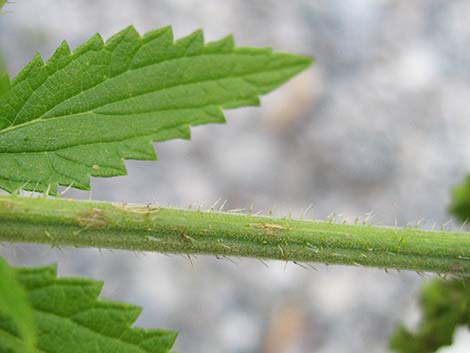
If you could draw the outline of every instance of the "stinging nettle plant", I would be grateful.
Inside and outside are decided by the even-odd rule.
[[[191,126],[224,122],[223,109],[259,105],[259,96],[268,93],[311,65],[312,58],[260,48],[235,47],[232,35],[206,44],[200,30],[175,41],[169,26],[141,35],[131,26],[104,41],[98,33],[73,51],[65,41],[45,63],[39,54],[11,81],[2,69],[0,76],[0,188],[11,194],[0,196],[0,242],[25,242],[175,253],[243,256],[291,261],[309,261],[426,271],[463,276],[470,274],[470,237],[463,231],[427,231],[416,228],[379,227],[368,224],[338,224],[333,221],[309,221],[229,213],[88,201],[61,199],[58,187],[90,189],[90,176],[107,177],[126,174],[124,159],[156,160],[153,142],[179,138],[189,139]],[[177,336],[173,331],[132,327],[140,312],[138,307],[97,298],[103,283],[85,278],[57,278],[55,266],[35,268],[13,268],[0,258],[0,352],[169,352]],[[439,314],[425,317],[417,336],[402,328],[392,337],[392,347],[400,352],[432,352],[426,342],[430,336],[428,327],[448,327],[443,336],[431,349],[450,343],[456,324],[468,324],[467,287],[448,281],[431,286],[425,293],[449,286],[459,299],[459,305],[449,304],[444,296],[425,302],[432,306],[439,301],[454,314],[444,322]],[[456,191],[452,211],[463,220],[469,217],[470,177]],[[21,190],[43,193],[44,197],[24,197],[19,195]]]

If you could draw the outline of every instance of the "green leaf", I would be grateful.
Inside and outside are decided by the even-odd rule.
[[[0,257],[0,327],[7,324],[10,329],[19,339],[19,346],[22,352],[32,352],[34,348],[35,336],[34,318],[32,309],[26,295],[25,291],[21,285],[16,279],[15,272],[8,264],[5,260]],[[3,340],[3,333],[0,328],[0,352],[10,352],[12,347],[7,342]]]
[[[310,65],[311,58],[273,51],[269,48],[235,48],[232,35],[218,41],[204,44],[202,31],[197,31],[174,42],[171,27],[165,27],[140,36],[133,27],[129,27],[104,42],[98,33],[72,53],[65,41],[45,64],[38,54],[12,82],[11,90],[0,102],[0,187],[10,192],[22,188],[28,190],[56,192],[58,184],[89,190],[89,176],[105,177],[126,174],[124,159],[155,160],[156,156],[151,142],[179,138],[189,138],[189,126],[225,122],[222,109],[259,104],[259,95],[267,93]]]
[[[26,268],[17,270],[17,278],[26,290],[33,309],[37,325],[37,353],[134,353],[164,353],[169,351],[173,345],[177,334],[172,331],[156,329],[146,329],[130,326],[137,318],[142,310],[138,307],[97,298],[102,288],[102,283],[85,278],[57,278],[55,265],[39,268]],[[22,353],[19,337],[9,321],[0,319],[0,352]]]
[[[10,87],[10,81],[8,73],[4,70],[4,64],[3,59],[0,55],[0,97],[8,91]],[[0,8],[1,10],[1,6]]]
[[[439,348],[450,345],[453,339],[455,329],[462,324],[468,326],[470,323],[470,279],[466,278],[465,279],[443,280],[436,280],[431,282],[424,287],[421,297],[421,302],[423,313],[423,317],[415,333],[412,332],[402,325],[399,327],[391,338],[391,347],[395,352],[404,353],[427,353],[436,352]]]
[[[455,217],[463,222],[470,220],[470,175],[467,175],[464,180],[463,183],[453,188],[452,193],[452,202],[449,208],[450,213],[452,213]]]
[[[10,83],[8,74],[0,68],[0,97],[8,91],[10,86]]]

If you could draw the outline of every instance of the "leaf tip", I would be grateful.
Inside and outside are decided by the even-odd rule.
[[[300,63],[301,63],[306,66],[304,67],[307,68],[315,64],[316,60],[313,56],[299,55],[296,56],[298,57]]]

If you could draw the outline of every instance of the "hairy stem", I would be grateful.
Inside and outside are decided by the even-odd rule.
[[[46,198],[39,198],[12,196],[0,196],[0,242],[25,242],[44,243],[56,246],[68,245],[82,247],[92,247],[193,254],[208,254],[224,256],[237,256],[305,262],[318,262],[334,264],[357,265],[459,274],[470,274],[470,234],[463,232],[439,231],[427,231],[415,228],[398,228],[368,225],[337,224],[333,222],[297,220],[219,212],[109,203]]]

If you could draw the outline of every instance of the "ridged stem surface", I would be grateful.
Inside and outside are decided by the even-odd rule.
[[[356,265],[458,274],[470,274],[470,234],[466,232],[424,230],[410,227],[400,228],[358,224],[340,224],[333,222],[288,219],[232,213],[159,207],[151,205],[136,205],[51,198],[40,198],[13,196],[0,196],[0,242],[22,242],[45,243],[54,246],[66,246],[108,248],[141,251],[156,251],[165,253],[208,254],[220,256],[250,257],[301,262],[317,262],[333,264]]]

